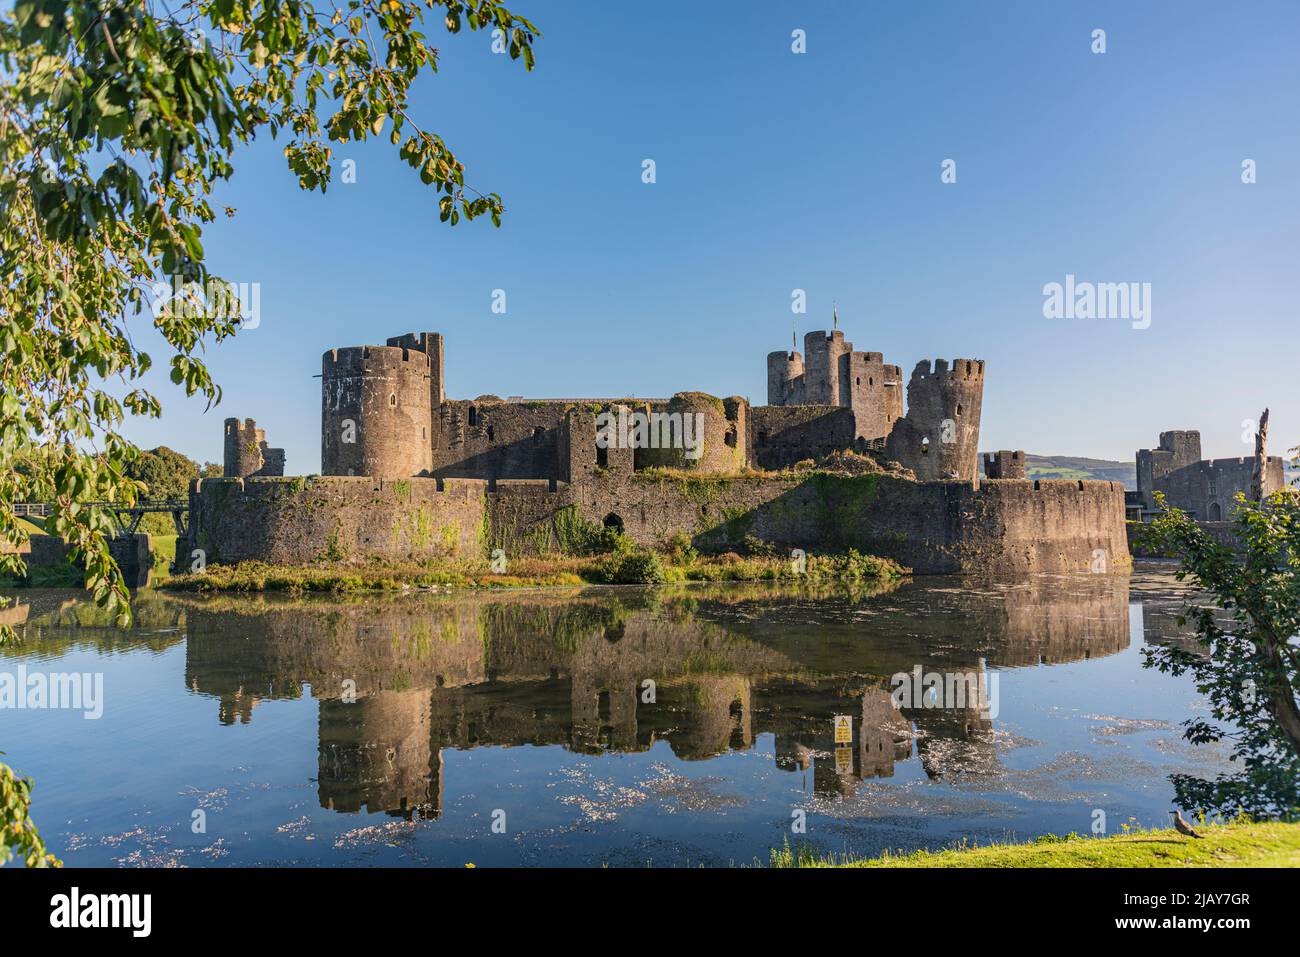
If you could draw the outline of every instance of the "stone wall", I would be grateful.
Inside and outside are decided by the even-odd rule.
[[[1245,559],[1246,550],[1239,537],[1235,521],[1197,521],[1196,525],[1211,539],[1232,551],[1237,559]],[[1178,556],[1153,547],[1149,537],[1152,531],[1152,524],[1143,522],[1129,521],[1127,526],[1130,551],[1134,557],[1174,559]]]
[[[558,544],[555,534],[555,518],[571,501],[567,488],[545,480],[499,480],[487,498],[490,548],[503,547],[508,554],[515,555],[526,553],[539,554],[557,550]]]
[[[1237,506],[1235,499],[1238,494],[1251,495],[1255,463],[1253,456],[1233,459],[1202,460],[1167,472],[1155,479],[1154,490],[1165,493],[1168,504],[1186,511],[1195,518],[1211,523],[1230,520]],[[1274,456],[1267,460],[1264,489],[1266,495],[1285,486],[1283,458]]]
[[[1156,483],[1168,473],[1200,461],[1201,457],[1200,432],[1195,430],[1171,430],[1160,433],[1159,444],[1156,449],[1141,449],[1136,454],[1136,479],[1142,506],[1148,509],[1154,508],[1154,491],[1158,490]]]
[[[782,407],[808,404],[845,407],[852,410],[855,423],[854,438],[866,441],[885,439],[902,414],[903,404],[901,376],[899,366],[885,364],[882,353],[854,351],[852,343],[838,329],[828,332],[821,330],[806,333],[804,341],[804,354],[783,351],[768,353],[768,406]]]
[[[499,478],[532,479],[556,477],[561,470],[559,432],[572,403],[547,401],[506,402],[495,397],[485,396],[478,399],[443,402],[435,412],[432,454],[434,473],[437,477],[452,477],[494,480]]]
[[[135,533],[130,535],[121,535],[110,538],[109,545],[110,557],[118,564],[128,588],[133,589],[145,587],[150,583],[153,565],[152,537],[146,533]],[[22,556],[29,571],[35,568],[46,568],[67,563],[71,560],[71,547],[59,537],[40,533],[33,533],[26,544],[15,550]]]
[[[670,399],[562,399],[505,401],[491,394],[472,400],[445,400],[443,340],[437,333],[411,333],[387,339],[387,345],[334,349],[324,354],[322,369],[322,473],[326,475],[374,475],[382,478],[437,477],[576,481],[585,476],[662,466],[702,473],[732,473],[750,466],[777,469],[839,450],[887,444],[888,454],[923,480],[975,480],[984,362],[973,360],[922,362],[909,381],[905,417],[900,367],[885,363],[882,352],[857,352],[839,329],[809,331],[804,338],[805,354],[780,351],[768,355],[768,407],[751,408],[747,399],[735,396],[723,400],[702,392],[679,392]],[[704,421],[704,454],[687,458],[677,448],[585,449],[586,423],[566,418],[571,411],[598,413],[620,408],[635,412],[701,415]],[[282,462],[260,471],[237,461],[229,475],[282,474]],[[804,410],[838,409],[837,414]]]
[[[485,484],[471,481],[420,479],[379,480],[366,477],[311,477],[302,478],[198,479],[191,484],[188,535],[184,546],[177,549],[185,565],[193,547],[203,549],[207,563],[231,563],[248,560],[295,564],[374,557],[390,559],[475,558],[483,556]]]
[[[771,406],[794,405],[803,404],[806,400],[804,389],[804,378],[805,369],[802,355],[797,351],[789,352],[782,350],[769,353],[767,358],[768,380],[767,403]]]
[[[757,406],[749,410],[748,431],[749,465],[761,469],[778,470],[808,459],[818,459],[835,451],[854,447],[855,419],[853,409],[821,405]]]
[[[659,544],[677,533],[686,533],[702,551],[721,551],[743,547],[748,536],[784,548],[801,548],[810,553],[831,553],[851,549],[894,558],[920,573],[977,572],[1012,573],[1094,571],[1099,553],[1106,569],[1129,565],[1122,483],[1089,481],[1006,481],[917,483],[888,476],[847,477],[817,474],[809,476],[713,478],[683,480],[636,476],[621,482],[591,482],[568,489],[583,518],[595,523],[618,522],[628,536],[645,545]]]
[[[683,533],[703,552],[739,550],[755,538],[781,549],[801,548],[810,553],[835,553],[851,548],[896,559],[921,574],[960,572],[1018,573],[1084,571],[1128,565],[1122,483],[1061,481],[914,482],[890,476],[791,475],[676,478],[635,473],[600,477],[571,485],[500,479],[491,492],[485,483],[454,479],[379,481],[363,478],[197,480],[191,490],[190,540],[183,548],[204,547],[208,562],[226,563],[252,559],[294,565],[323,560],[463,558],[486,558],[491,547],[502,547],[511,555],[543,553],[558,547],[557,519],[571,504],[588,523],[619,525],[632,540],[651,547]]]

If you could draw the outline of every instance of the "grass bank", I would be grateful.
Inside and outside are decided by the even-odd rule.
[[[51,565],[29,566],[25,576],[0,575],[0,587],[40,587],[75,588],[83,586],[85,577],[84,569],[74,562],[68,561]],[[158,584],[170,576],[169,566],[175,556],[177,535],[151,535],[152,567],[152,584]],[[45,534],[40,529],[30,528],[29,534]]]
[[[318,564],[310,566],[279,566],[256,562],[209,566],[203,573],[174,575],[157,585],[170,590],[209,592],[313,591],[328,592],[387,591],[436,586],[499,588],[600,584],[661,584],[681,582],[802,581],[817,583],[893,580],[911,572],[891,560],[853,553],[831,556],[809,556],[801,568],[788,559],[771,557],[743,557],[736,555],[675,557],[657,552],[626,549],[603,555],[524,558],[509,561],[504,572],[493,572],[488,562],[370,562],[362,564]]]
[[[1112,837],[1046,836],[1028,844],[997,844],[932,852],[926,851],[864,859],[832,855],[826,857],[787,846],[771,853],[772,867],[967,868],[1167,868],[1300,867],[1300,823],[1241,823],[1226,825],[1196,825],[1204,839],[1186,838],[1172,829],[1130,832]]]
[[[168,535],[151,535],[151,546],[153,557],[153,583],[157,584],[170,576],[170,564],[176,556],[176,549],[177,535],[172,534]]]

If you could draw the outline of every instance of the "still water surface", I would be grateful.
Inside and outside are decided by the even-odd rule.
[[[70,592],[16,591],[22,646],[0,651],[0,672],[103,674],[103,715],[94,721],[73,710],[0,710],[0,747],[9,763],[36,780],[34,815],[48,844],[68,865],[749,865],[789,838],[824,851],[862,853],[1090,830],[1099,808],[1111,833],[1123,823],[1165,824],[1173,771],[1211,775],[1226,767],[1224,751],[1181,741],[1179,723],[1207,708],[1189,681],[1141,669],[1143,646],[1183,638],[1175,620],[1183,592],[1165,568],[1141,565],[1133,575],[1055,576],[1002,584],[924,577],[882,591],[806,593],[753,585],[658,589],[599,588],[357,599],[191,598],[142,593],[132,630],[109,627],[95,608]],[[983,674],[989,700],[920,699],[893,708],[891,675]],[[852,717],[852,743],[835,746],[836,715]]]

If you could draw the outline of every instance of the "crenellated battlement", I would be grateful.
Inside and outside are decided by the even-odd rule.
[[[950,360],[938,358],[933,360],[920,360],[913,372],[913,379],[947,378],[949,380],[983,380],[985,360],[965,359]]]
[[[978,472],[978,444],[985,365],[983,360],[965,359],[948,360],[936,359],[918,361],[907,384],[907,414],[894,424],[886,442],[886,455],[910,468],[919,480],[963,479],[974,480]]]
[[[335,348],[324,352],[322,359],[322,374],[329,377],[383,374],[413,367],[426,375],[431,368],[432,360],[428,354],[417,349],[400,346],[357,346]]]
[[[1201,461],[1200,465],[1213,469],[1237,469],[1248,465],[1253,469],[1255,459],[1252,457],[1223,458]],[[1269,456],[1267,460],[1271,463],[1276,462],[1284,465],[1285,459],[1279,456]]]
[[[1024,450],[1011,451],[1007,450],[1000,450],[994,453],[984,453],[983,459],[985,476],[989,479],[1027,479],[1027,467]]]

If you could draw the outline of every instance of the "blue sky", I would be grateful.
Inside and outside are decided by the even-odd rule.
[[[511,6],[542,29],[535,72],[490,51],[488,35],[429,32],[443,52],[439,73],[419,82],[412,113],[459,151],[473,186],[502,193],[508,212],[500,230],[483,220],[450,228],[437,222],[435,197],[381,139],[334,146],[336,181],[326,195],[301,193],[269,137],[244,152],[216,200],[239,211],[205,233],[210,265],[227,280],[261,283],[261,325],[208,352],[226,399],[210,413],[155,375],[165,417],[133,422],[127,432],[145,447],[164,443],[201,460],[221,460],[221,418],[253,416],[287,455],[290,475],[319,470],[319,356],[328,347],[379,342],[408,330],[444,333],[448,396],[665,395],[690,388],[766,402],[765,354],[828,324],[834,300],[847,338],[909,371],[919,359],[969,357],[987,360],[981,447],[1129,459],[1167,428],[1200,428],[1207,456],[1251,455],[1241,424],[1271,406],[1273,452],[1300,441],[1300,402],[1286,369],[1300,344],[1296,283],[1300,240],[1299,3],[821,3],[613,3],[519,0]],[[1142,331],[1121,320],[1044,319],[1042,287],[1069,274],[1096,282],[1150,282],[1153,321]],[[808,314],[791,315],[791,290],[807,290]],[[357,183],[337,182],[343,160],[356,160]],[[957,161],[957,183],[939,182],[944,159]],[[1241,162],[1256,160],[1258,182],[1241,183]],[[1106,30],[1106,54],[1090,52],[1093,29]],[[493,289],[506,290],[507,314],[492,314]],[[807,53],[791,52],[793,29],[806,30]],[[657,183],[641,183],[643,159],[656,161]]]

